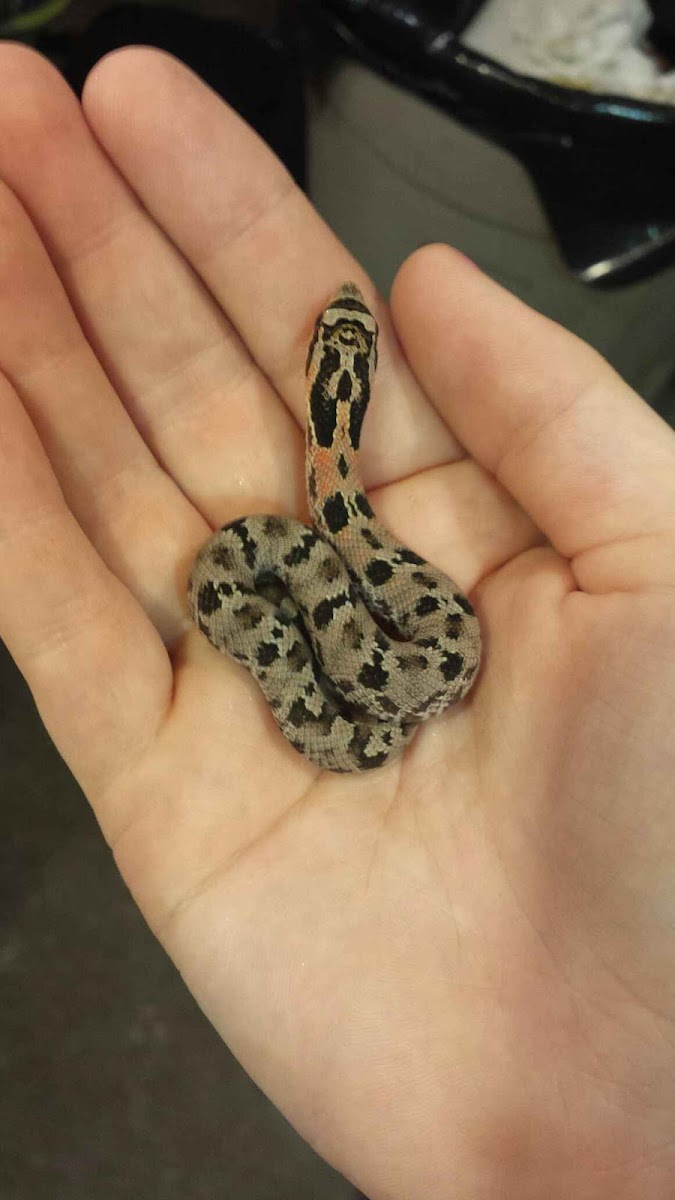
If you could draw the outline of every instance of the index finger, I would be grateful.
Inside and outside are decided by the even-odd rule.
[[[102,145],[145,206],[207,284],[266,376],[272,381],[299,422],[304,423],[304,369],[307,345],[314,319],[336,288],[348,278],[357,282],[375,311],[381,331],[377,389],[387,402],[373,405],[363,449],[363,470],[367,486],[374,487],[462,456],[456,441],[417,385],[400,352],[387,312],[361,268],[332,233],[268,147],[223,101],[185,66],[163,52],[143,47],[129,47],[103,58],[90,75],[81,98],[88,121]]]

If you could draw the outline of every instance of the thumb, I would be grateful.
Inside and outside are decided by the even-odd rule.
[[[570,559],[580,589],[597,593],[674,585],[675,581],[675,434],[594,350],[566,330],[526,306],[447,246],[428,246],[412,255],[400,270],[392,290],[392,311],[397,332],[413,369],[441,415],[469,453],[507,488],[562,555]]]

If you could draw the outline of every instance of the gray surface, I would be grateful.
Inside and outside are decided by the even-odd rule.
[[[308,93],[308,188],[318,210],[386,294],[401,262],[419,246],[435,242],[450,242],[512,293],[593,345],[640,394],[653,401],[675,370],[672,312],[675,307],[675,265],[647,279],[614,289],[593,289],[572,278],[564,266],[549,224],[528,174],[513,156],[419,97],[360,63],[346,58],[332,63],[330,71],[318,72]]]
[[[347,1200],[353,1189],[312,1152],[242,1071],[194,1003],[174,968],[147,928],[121,881],[85,800],[45,735],[25,685],[0,643],[0,1131],[0,1197],[5,1200],[109,1200],[141,1196],[146,1200],[244,1200]]]

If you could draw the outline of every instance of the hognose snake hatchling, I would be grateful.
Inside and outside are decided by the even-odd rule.
[[[397,541],[375,518],[358,475],[358,453],[361,431],[377,361],[377,325],[357,286],[346,282],[317,319],[307,358],[306,484],[312,527],[286,516],[258,515],[239,518],[215,533],[198,553],[189,581],[189,607],[194,622],[216,648],[244,664],[257,679],[281,729],[293,746],[321,767],[342,773],[378,768],[410,742],[418,724],[463,698],[472,684],[481,658],[478,621],[467,599],[446,575]]]

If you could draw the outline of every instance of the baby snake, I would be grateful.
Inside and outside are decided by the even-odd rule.
[[[478,621],[467,599],[447,576],[396,540],[376,521],[357,472],[360,435],[377,361],[377,325],[356,285],[345,283],[317,319],[307,358],[306,482],[312,528],[287,516],[257,515],[236,519],[214,534],[198,553],[189,581],[189,607],[194,622],[216,648],[244,664],[257,679],[287,740],[317,765],[340,773],[377,768],[407,745],[419,723],[463,698],[471,685],[481,659]]]

